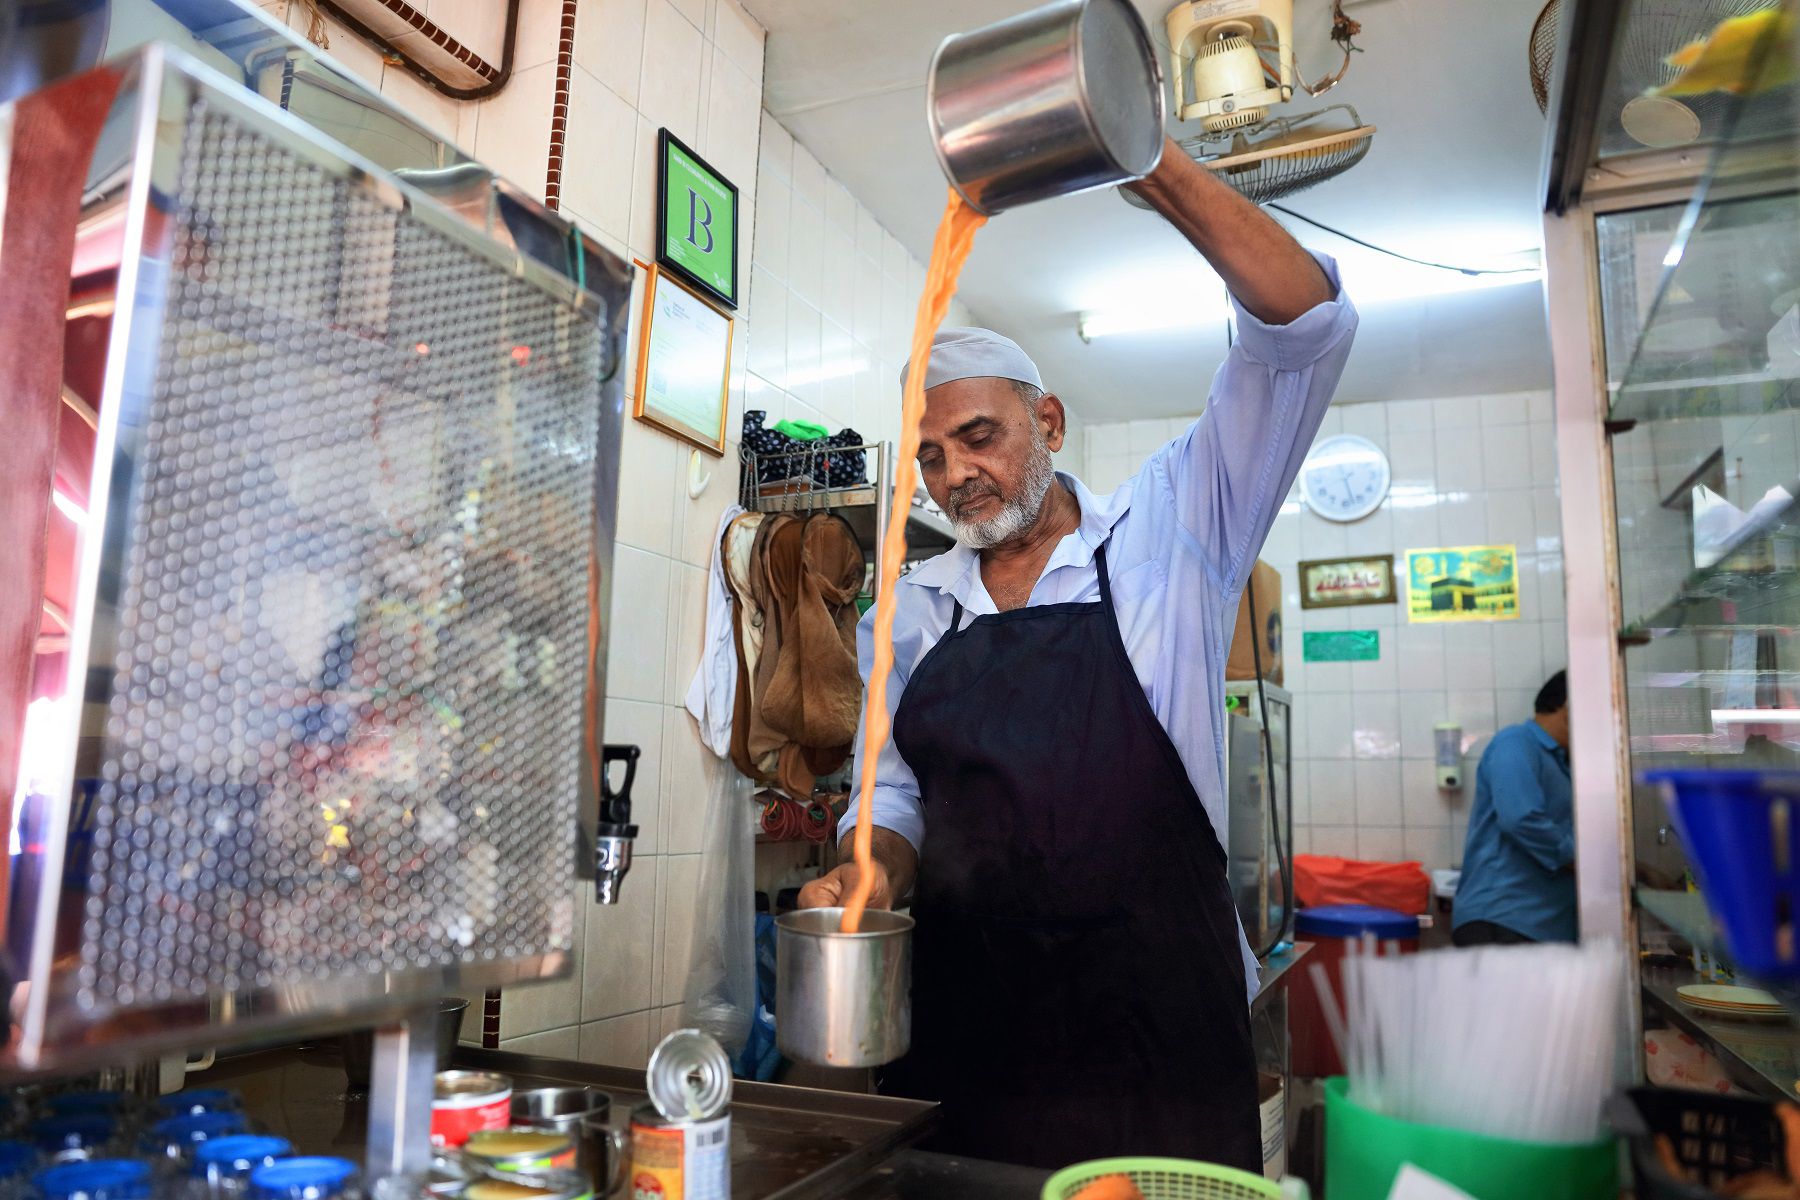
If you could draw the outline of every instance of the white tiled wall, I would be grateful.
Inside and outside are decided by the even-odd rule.
[[[1293,743],[1296,846],[1304,852],[1382,859],[1414,858],[1434,867],[1459,863],[1477,760],[1497,727],[1527,719],[1542,679],[1565,665],[1564,591],[1550,394],[1537,393],[1341,405],[1328,412],[1319,436],[1355,432],[1386,448],[1393,467],[1391,496],[1375,514],[1345,526],[1307,512],[1296,489],[1282,509],[1261,555],[1283,577],[1285,681],[1295,696]],[[1522,615],[1513,621],[1410,626],[1400,605],[1301,610],[1297,566],[1302,559],[1393,553],[1399,575],[1409,548],[1494,543],[1517,545]],[[1191,419],[1090,424],[1086,430],[1088,483],[1098,489],[1112,489]],[[1377,629],[1382,657],[1367,663],[1304,663],[1304,631]],[[1462,724],[1465,789],[1442,794],[1435,784],[1433,726],[1447,720]]]
[[[849,426],[872,440],[899,437],[899,375],[924,274],[923,265],[906,252],[862,204],[771,116],[763,114],[757,185],[760,202],[754,241],[751,294],[758,316],[750,339],[747,407],[767,411],[770,424],[785,419],[804,419],[837,428]],[[971,323],[960,302],[952,305],[951,324]]]

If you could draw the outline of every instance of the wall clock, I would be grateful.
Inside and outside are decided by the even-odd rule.
[[[1386,454],[1372,442],[1360,435],[1333,435],[1316,444],[1307,456],[1300,473],[1302,492],[1309,508],[1319,516],[1339,522],[1355,521],[1375,511],[1387,496],[1391,480],[1391,468]]]

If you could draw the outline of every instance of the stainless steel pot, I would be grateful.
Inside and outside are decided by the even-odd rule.
[[[910,936],[914,923],[910,916],[877,909],[866,910],[859,933],[840,933],[842,908],[803,909],[777,917],[777,1041],[782,1054],[802,1062],[839,1067],[867,1067],[888,1063],[902,1056],[910,1046]]]
[[[611,1095],[592,1087],[565,1086],[539,1088],[515,1092],[510,1100],[513,1125],[551,1130],[567,1136],[575,1146],[577,1157],[576,1168],[590,1178],[603,1195],[610,1195],[622,1180],[628,1157],[628,1140],[625,1131],[610,1125]]]
[[[1148,32],[1128,0],[1056,0],[1039,8],[943,41],[931,62],[927,92],[928,119],[941,167],[964,200],[986,215],[1042,199],[1128,182],[1150,173],[1161,158],[1165,109],[1160,66]]]

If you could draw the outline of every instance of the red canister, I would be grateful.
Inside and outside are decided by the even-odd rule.
[[[511,1123],[512,1082],[507,1076],[489,1072],[454,1070],[437,1073],[430,1134],[432,1146],[442,1148],[460,1148],[477,1131],[507,1129]]]

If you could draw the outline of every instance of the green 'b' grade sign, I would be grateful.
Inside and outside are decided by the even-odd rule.
[[[738,223],[738,189],[665,128],[659,133],[659,206],[658,259],[729,308],[736,309],[738,298],[737,257]]]

